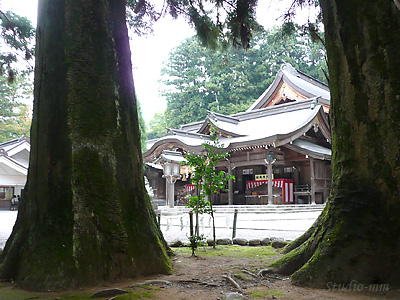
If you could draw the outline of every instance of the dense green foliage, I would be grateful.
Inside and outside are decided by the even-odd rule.
[[[258,34],[253,39],[248,50],[229,48],[224,50],[216,51],[203,47],[195,37],[186,40],[170,54],[167,64],[163,71],[164,78],[163,83],[167,87],[163,94],[167,100],[167,108],[165,114],[166,126],[175,128],[182,124],[199,121],[205,118],[208,110],[226,114],[231,114],[244,111],[258,98],[273,81],[283,62],[290,63],[296,68],[322,81],[327,81],[322,70],[326,70],[325,53],[321,43],[313,42],[309,36],[300,34],[298,31],[289,36],[283,35],[281,30],[276,29]]]
[[[34,53],[34,45],[33,40],[35,35],[35,31],[27,18],[19,16],[10,11],[4,12],[0,10],[0,70],[0,142],[15,138],[29,134],[31,119],[30,110],[26,103],[32,96],[33,88],[32,81],[29,75],[33,69],[31,64]],[[28,67],[24,67],[24,71],[17,70],[17,63],[25,62]]]
[[[14,66],[18,59],[18,58],[22,58],[29,64],[33,58],[34,52],[34,43],[35,31],[30,22],[26,17],[21,17],[10,11],[4,12],[0,10],[0,35],[3,43],[2,48],[2,53],[0,53],[0,75],[8,74],[8,79],[11,83],[14,79]],[[29,69],[34,69],[31,65]]]
[[[19,137],[23,135],[29,135],[29,132],[31,120],[31,113],[28,105],[20,100],[29,100],[32,96],[32,89],[33,91],[32,83],[27,73],[17,74],[12,82],[8,82],[8,75],[4,75],[0,76],[0,142]]]
[[[144,34],[152,31],[151,24],[164,15],[169,13],[174,19],[182,15],[196,29],[197,35],[204,45],[214,48],[219,44],[229,44],[237,47],[248,48],[252,35],[253,31],[261,28],[255,20],[255,9],[257,5],[257,0],[226,0],[222,1],[218,0],[208,1],[172,0],[163,1],[163,5],[156,8],[157,1],[135,0],[128,0],[127,3],[128,8],[127,19],[130,26],[139,34]]]
[[[166,124],[165,115],[164,111],[159,112],[155,113],[149,125],[149,128],[146,133],[147,140],[158,138],[164,136],[167,130],[166,129],[167,125]]]
[[[216,172],[216,168],[219,162],[224,159],[229,157],[229,153],[220,151],[223,147],[219,141],[217,132],[212,128],[210,135],[210,141],[204,141],[203,145],[204,149],[204,154],[200,154],[190,153],[185,156],[186,160],[184,163],[192,168],[191,181],[196,186],[197,194],[196,196],[190,196],[187,207],[192,208],[196,215],[204,213],[210,214],[213,221],[213,245],[215,248],[215,227],[214,212],[211,199],[213,194],[217,194],[222,190],[226,190],[227,182],[235,177],[231,175],[227,176],[225,171],[219,170],[221,171]],[[194,253],[196,237],[192,236],[190,237],[193,253]],[[196,232],[198,232],[199,224],[196,224]],[[196,216],[196,223],[199,218]]]
[[[145,152],[147,150],[146,145],[146,126],[145,121],[143,117],[141,108],[140,103],[141,102],[137,101],[137,109],[138,115],[139,127],[141,138],[141,148],[142,152]]]

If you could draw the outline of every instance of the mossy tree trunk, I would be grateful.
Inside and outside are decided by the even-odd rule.
[[[353,280],[364,284],[381,283],[398,285],[400,281],[400,225],[399,217],[400,205],[400,47],[400,12],[392,1],[386,0],[367,1],[355,0],[321,0],[325,30],[330,79],[331,101],[331,119],[333,139],[333,179],[330,199],[320,217],[307,233],[292,243],[285,249],[286,255],[272,266],[276,272],[292,274],[293,283],[320,287],[327,287],[328,282],[348,284]]]
[[[40,0],[37,33],[34,112],[31,133],[31,154],[28,178],[16,224],[3,252],[0,262],[0,278],[14,278],[21,287],[35,290],[68,288],[154,272],[167,273],[172,271],[167,252],[167,246],[159,229],[144,185],[139,130],[127,28],[125,22],[125,0],[82,0],[76,1],[56,0],[50,1]]]

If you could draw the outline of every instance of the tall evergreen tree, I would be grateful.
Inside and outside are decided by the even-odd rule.
[[[326,45],[330,78],[333,167],[333,179],[330,199],[318,220],[304,235],[295,241],[284,251],[289,253],[273,265],[275,271],[291,275],[294,283],[326,288],[328,283],[345,284],[356,281],[360,284],[389,284],[397,286],[400,281],[400,224],[398,216],[400,204],[400,59],[398,52],[400,43],[400,5],[396,7],[395,1],[378,0],[370,2],[355,0],[321,0],[326,39]]]
[[[0,259],[0,278],[14,278],[21,287],[37,290],[67,288],[141,274],[171,272],[171,265],[166,252],[166,244],[159,229],[144,185],[138,116],[133,84],[128,35],[125,19],[125,0],[102,1],[84,0],[71,2],[62,0],[47,1],[39,0],[33,123],[31,133],[31,151],[28,178],[16,223]]]
[[[30,75],[33,69],[31,64],[33,59],[34,49],[34,43],[33,43],[35,31],[30,22],[27,18],[19,16],[13,12],[0,10],[0,103],[0,142],[19,137],[22,135],[28,135],[30,124],[30,109],[26,104],[26,100],[31,97],[33,90]],[[23,71],[16,68],[21,69],[21,65],[24,65]]]
[[[31,112],[28,105],[22,100],[30,101],[28,100],[32,98],[33,89],[31,80],[29,78],[29,74],[23,73],[15,75],[13,81],[9,83],[8,74],[6,75],[0,76],[0,142],[12,139],[17,138],[23,135],[29,135],[31,120]]]
[[[22,17],[10,11],[0,11],[0,34],[2,41],[2,46],[5,46],[0,55],[0,75],[4,75],[8,77],[7,80],[13,83],[16,64],[17,61],[26,61],[30,70],[34,69],[30,64],[33,59],[34,53],[34,45],[33,41],[35,36],[35,31],[30,21],[26,17]]]
[[[128,35],[126,24],[126,0],[110,0],[101,2],[90,0],[70,2],[63,0],[46,1],[39,0],[33,122],[31,130],[31,152],[28,178],[17,220],[12,233],[0,258],[0,278],[13,278],[23,287],[33,289],[60,289],[146,273],[171,271],[171,265],[166,252],[166,244],[155,221],[155,216],[144,188],[138,116],[132,76]],[[191,22],[201,29],[208,19],[207,14],[200,2],[185,2],[166,1],[170,12],[176,16],[176,9],[180,7],[189,14]],[[236,35],[247,29],[242,16],[231,16],[236,18],[230,26],[240,28]],[[147,1],[133,1],[134,13],[140,13]],[[253,8],[255,3],[244,1],[244,7]],[[254,13],[246,16],[252,18]]]
[[[153,118],[151,119],[149,128],[146,132],[146,136],[147,140],[158,138],[164,136],[167,130],[166,129],[167,125],[166,124],[164,111],[162,111],[154,114]]]

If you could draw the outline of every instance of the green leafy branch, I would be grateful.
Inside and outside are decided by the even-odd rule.
[[[193,170],[191,179],[197,190],[197,195],[190,197],[187,207],[192,208],[196,215],[196,222],[198,219],[198,214],[206,213],[210,215],[213,221],[213,232],[214,248],[215,246],[215,224],[214,213],[211,196],[222,191],[226,191],[226,187],[229,180],[236,178],[231,175],[227,176],[225,172],[221,170],[216,173],[216,168],[221,160],[229,158],[229,153],[223,152],[223,144],[219,141],[217,132],[213,126],[210,126],[210,140],[203,143],[204,150],[204,154],[195,154],[191,153],[186,156],[186,162]],[[198,224],[195,225],[198,229]]]

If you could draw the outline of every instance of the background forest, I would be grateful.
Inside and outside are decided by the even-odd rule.
[[[245,111],[265,90],[273,81],[283,62],[289,63],[297,69],[326,83],[326,68],[325,51],[321,42],[313,41],[311,37],[300,30],[295,30],[288,33],[281,28],[276,28],[269,31],[258,32],[254,37],[248,50],[236,49],[231,47],[215,51],[204,47],[196,37],[189,38],[171,52],[162,72],[163,76],[162,81],[165,87],[161,94],[167,99],[167,108],[165,112],[158,112],[150,122],[147,133],[147,139],[152,139],[163,136],[166,131],[165,127],[176,128],[182,124],[194,122],[204,119],[208,110],[225,114],[232,114]]]
[[[12,12],[9,11],[0,13],[0,113],[0,143],[12,139],[29,134],[31,119],[31,113],[30,106],[26,104],[32,101],[33,84],[32,67],[34,51],[34,41],[35,31],[28,19],[17,15]]]
[[[24,101],[32,97],[32,89],[33,91],[32,81],[28,73],[25,72],[21,74],[17,74],[12,83],[8,81],[8,75],[1,74],[0,79],[0,142],[2,142],[29,134],[29,132],[31,121],[31,109]]]

